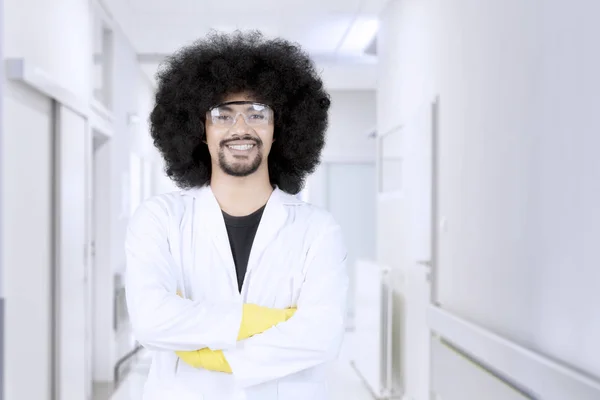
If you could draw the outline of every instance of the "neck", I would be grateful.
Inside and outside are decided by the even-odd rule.
[[[265,205],[273,192],[273,188],[270,183],[267,165],[261,167],[256,172],[249,176],[245,177],[236,177],[225,174],[218,166],[213,166],[211,177],[211,188],[222,210],[228,214],[234,216],[243,216],[248,215],[259,209]]]

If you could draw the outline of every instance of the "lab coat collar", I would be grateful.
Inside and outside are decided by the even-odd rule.
[[[289,194],[279,189],[277,185],[275,185],[274,190],[268,202],[277,202],[283,205],[298,205],[302,203],[297,197]],[[181,190],[181,194],[185,196],[191,196],[195,198],[202,198],[203,196],[207,196],[212,195],[215,201],[214,194],[210,186],[206,184],[206,186],[199,187]]]
[[[189,195],[196,199],[195,213],[197,222],[196,226],[200,227],[202,234],[212,237],[214,243],[225,263],[225,267],[229,269],[231,287],[237,292],[237,279],[228,236],[221,209],[210,186],[199,187],[182,191],[182,195]],[[284,192],[276,186],[267,203],[252,246],[242,293],[244,294],[249,275],[255,267],[262,253],[284,225],[287,219],[288,213],[285,206],[293,206],[302,204],[302,201],[291,195]]]

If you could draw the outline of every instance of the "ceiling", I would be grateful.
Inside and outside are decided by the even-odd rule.
[[[165,56],[203,36],[212,29],[229,32],[238,29],[259,29],[267,36],[279,36],[298,43],[313,56],[328,88],[332,90],[349,89],[374,89],[376,85],[376,58],[373,40],[376,31],[377,17],[388,0],[257,0],[248,1],[232,0],[227,1],[185,0],[102,0],[102,4],[113,16],[132,43],[137,52],[143,71],[153,80],[158,65]]]

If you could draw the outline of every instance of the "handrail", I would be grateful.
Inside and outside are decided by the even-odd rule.
[[[547,400],[575,399],[580,400],[596,400],[600,398],[600,381],[595,377],[586,374],[547,356],[522,346],[476,324],[461,318],[446,310],[436,306],[430,306],[428,312],[429,326],[433,332],[492,372],[504,381],[510,381],[512,386],[523,389],[540,398]]]
[[[122,365],[137,354],[137,353],[144,347],[138,344],[134,349],[129,352],[120,359],[119,359],[115,365],[114,370],[114,383],[115,389],[118,385],[120,380],[120,369]]]

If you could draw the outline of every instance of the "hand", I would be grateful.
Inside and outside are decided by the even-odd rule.
[[[296,308],[283,309],[279,309],[264,307],[253,304],[243,304],[243,310],[242,321],[238,337],[238,340],[242,340],[263,332],[278,324],[286,321],[294,315],[296,311]]]
[[[206,348],[195,351],[178,351],[176,353],[182,361],[194,368],[200,368],[213,371],[227,373],[231,374],[232,372],[231,368],[221,350],[215,351]]]
[[[272,327],[282,322],[285,322],[295,314],[297,308],[279,309],[271,308],[260,306],[253,304],[244,304],[241,324],[237,339],[242,340],[263,332]],[[176,295],[183,297],[180,291],[178,290]]]
[[[238,340],[242,340],[263,332],[276,325],[281,322],[285,322],[295,314],[297,308],[281,309],[277,309],[259,306],[254,304],[243,304],[242,322],[238,336]],[[177,351],[176,354],[182,361],[194,368],[200,368],[213,371],[228,373],[232,373],[231,368],[221,350],[211,350],[207,348],[194,351]],[[177,295],[182,296],[181,292],[177,290]]]

